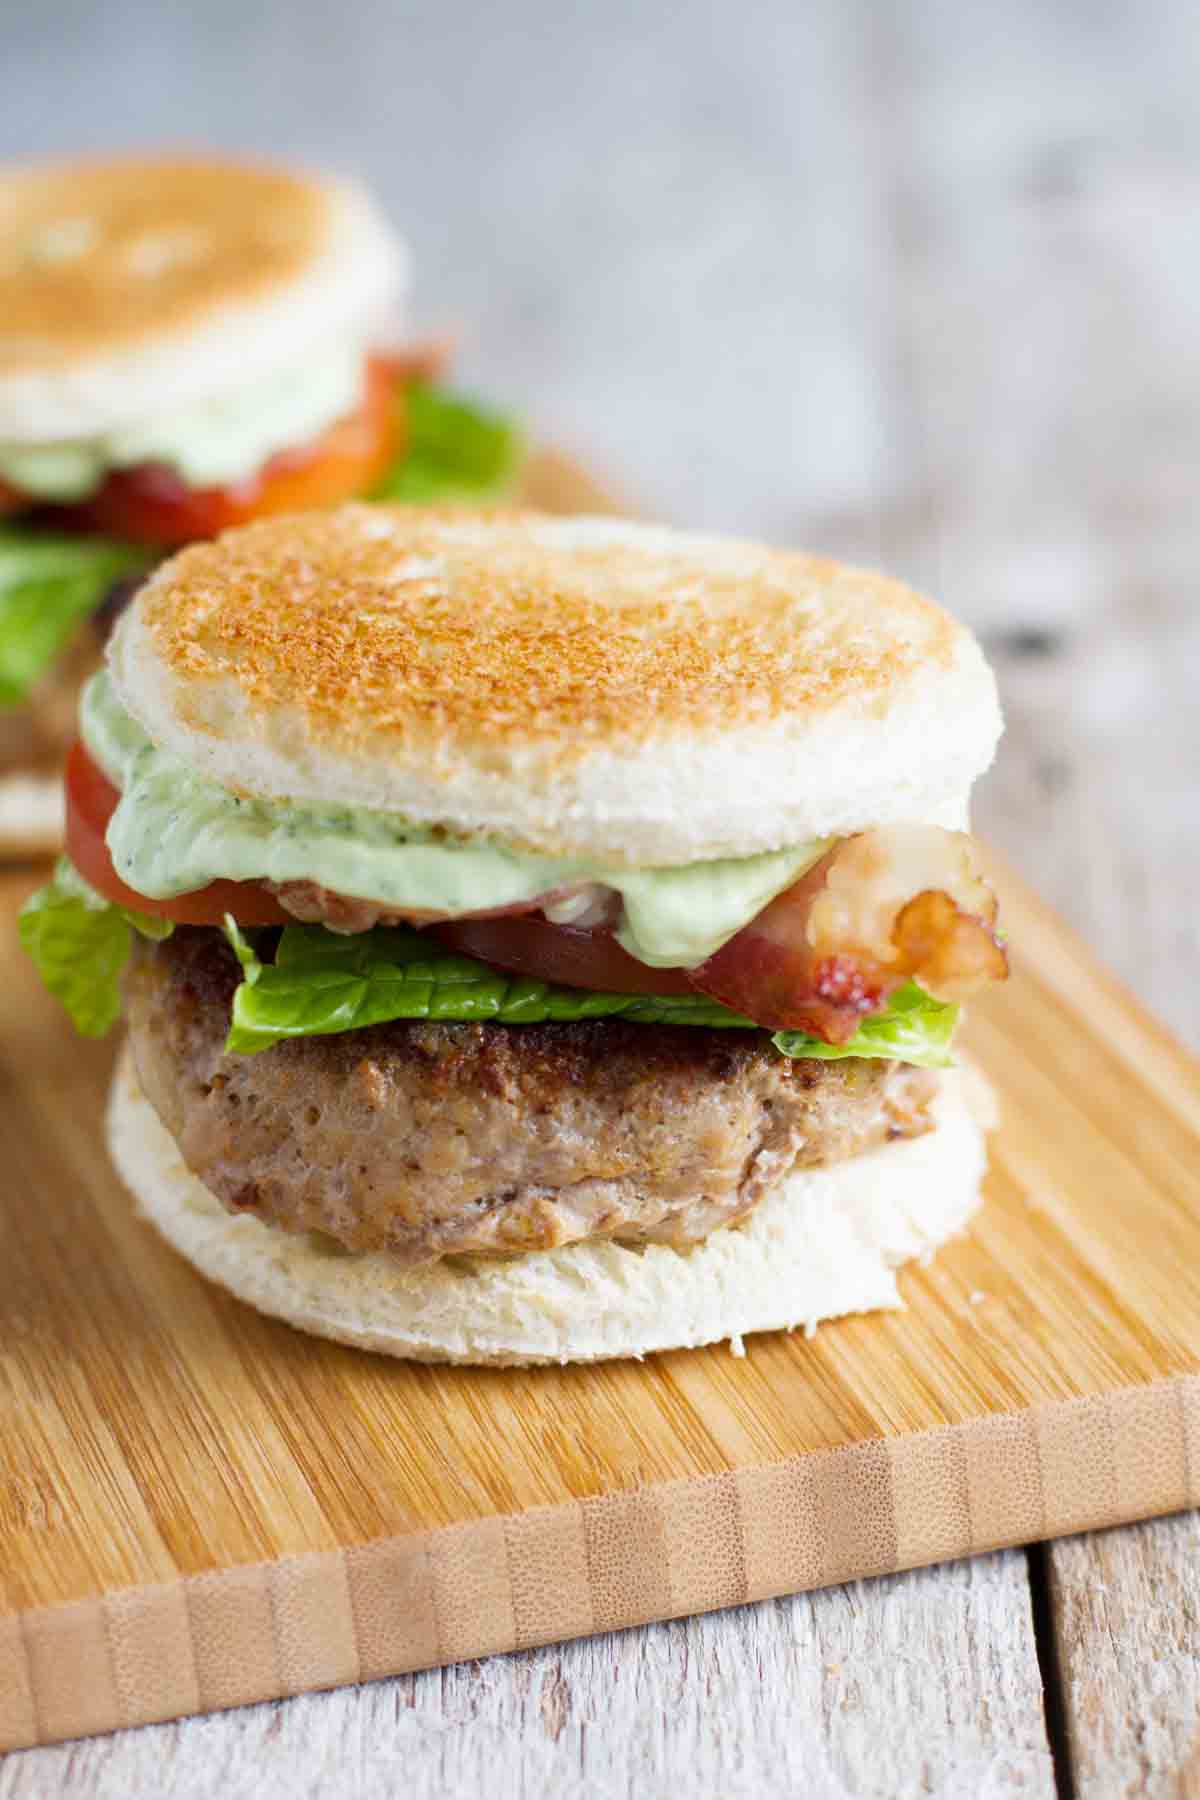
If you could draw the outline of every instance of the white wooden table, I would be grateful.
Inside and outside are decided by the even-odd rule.
[[[426,8],[213,2],[177,15],[124,0],[86,15],[68,0],[45,0],[0,22],[0,147],[7,152],[128,136],[261,143],[359,164],[413,224],[425,312],[477,319],[466,370],[599,461],[661,513],[885,562],[944,597],[985,631],[1006,695],[1010,731],[977,819],[1165,1021],[1195,1042],[1200,1001],[1200,233],[1199,29],[1194,5],[899,4],[559,6],[516,0],[494,13],[452,0]],[[1200,1522],[1191,1515],[724,1614],[0,1760],[0,1800],[117,1796],[578,1796],[1042,1796],[1200,1796]]]

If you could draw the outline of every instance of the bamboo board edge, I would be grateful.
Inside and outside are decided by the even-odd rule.
[[[870,1440],[698,1478],[674,1480],[550,1506],[191,1576],[0,1617],[0,1753],[324,1689],[756,1601],[1053,1537],[1158,1516],[1200,1504],[1200,1373],[898,1436]]]

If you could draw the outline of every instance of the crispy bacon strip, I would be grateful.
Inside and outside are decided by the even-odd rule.
[[[882,1008],[897,985],[913,977],[938,998],[955,999],[1007,974],[1007,958],[995,935],[996,898],[974,867],[974,848],[968,835],[930,826],[899,826],[871,830],[840,841],[808,872],[690,976],[694,986],[770,1029],[802,1029],[834,1045],[848,1041],[864,1017]]]

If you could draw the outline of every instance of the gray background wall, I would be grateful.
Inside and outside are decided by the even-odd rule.
[[[541,431],[576,445],[651,512],[892,561],[977,617],[1068,615],[1089,605],[1109,576],[1096,562],[1097,519],[1154,506],[1170,534],[1189,506],[1200,441],[1198,375],[1200,15],[1194,5],[1112,0],[789,4],[789,0],[508,0],[503,4],[335,4],[330,0],[0,1],[0,154],[160,142],[240,146],[311,158],[360,172],[377,187],[416,249],[418,317],[463,325],[462,378],[522,409]]]

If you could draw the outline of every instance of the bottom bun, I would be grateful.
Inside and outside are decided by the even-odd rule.
[[[62,781],[58,775],[10,774],[0,778],[0,859],[11,861],[26,857],[57,853],[62,848],[64,827],[64,806]]]
[[[897,1141],[832,1167],[800,1171],[761,1201],[742,1226],[722,1229],[686,1252],[659,1245],[636,1247],[596,1241],[504,1259],[456,1258],[417,1268],[399,1266],[383,1253],[349,1254],[311,1236],[290,1235],[246,1215],[232,1216],[189,1170],[140,1088],[127,1047],[114,1080],[108,1115],[109,1146],[118,1171],[155,1227],[194,1267],[244,1301],[301,1329],[375,1351],[426,1361],[523,1364],[629,1357],[728,1339],[738,1353],[745,1333],[813,1326],[824,1318],[901,1304],[893,1271],[912,1257],[929,1254],[963,1227],[978,1203],[986,1146],[968,1091],[980,1078],[962,1070],[945,1074],[935,1106],[936,1129],[919,1138]]]

